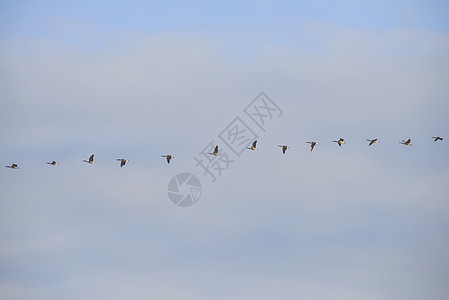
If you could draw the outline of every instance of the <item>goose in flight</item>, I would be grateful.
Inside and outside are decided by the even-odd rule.
[[[311,142],[305,142],[310,144],[310,151],[312,151],[315,146],[318,145],[318,142],[313,142],[315,141]]]
[[[378,143],[379,142],[378,139],[374,139],[370,140],[371,139],[367,139],[365,140],[370,142],[368,146],[370,146],[375,143]]]
[[[345,143],[344,139],[342,138],[341,138],[337,141],[332,141],[338,143],[339,147],[340,146]]]
[[[51,166],[56,166],[59,164],[55,161],[51,161],[53,162],[48,162],[45,164],[53,165]]]
[[[253,150],[258,150],[257,146],[256,148],[257,140],[256,140],[251,144],[253,145],[249,148],[246,149],[252,150],[255,151]]]
[[[94,164],[95,163],[94,158],[94,154],[92,154],[89,158],[88,162],[87,160],[84,160],[82,161],[90,164]]]
[[[162,157],[165,157],[167,161],[168,165],[169,164],[171,159],[175,157],[174,156],[169,154],[165,155],[160,156]]]
[[[286,150],[291,147],[287,146],[288,145],[279,145],[277,146],[282,148],[283,155],[284,153],[285,155]]]
[[[411,146],[412,144],[411,143],[411,139],[406,140],[408,141],[402,140],[403,141],[398,143],[400,143],[407,146]]]
[[[125,165],[129,160],[122,158],[121,159],[117,159],[115,160],[120,161],[120,167],[126,166]]]
[[[17,164],[13,164],[10,166],[5,166],[5,167],[13,169],[19,169],[19,168]]]
[[[443,138],[438,136],[434,137],[431,137],[435,140],[433,141],[436,142],[439,140],[443,140]]]
[[[207,153],[215,156],[221,155],[222,154],[218,152],[218,145],[216,145],[213,152],[211,153]]]

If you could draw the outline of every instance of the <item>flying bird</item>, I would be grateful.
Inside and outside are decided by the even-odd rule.
[[[211,153],[207,153],[215,156],[221,155],[222,154],[218,152],[218,145],[216,145],[213,152]]]
[[[17,164],[13,164],[10,166],[5,166],[5,167],[13,169],[19,169],[19,168]]]
[[[167,161],[168,165],[169,164],[171,159],[175,157],[174,156],[169,154],[165,155],[160,156],[162,157],[165,157]]]
[[[288,145],[279,145],[277,146],[282,148],[283,155],[284,153],[285,155],[286,150],[291,147],[287,146]]]
[[[89,158],[88,162],[87,160],[84,160],[82,161],[90,164],[94,164],[95,163],[94,158],[94,154],[92,154]]]
[[[338,143],[339,147],[340,146],[345,143],[344,139],[342,138],[341,138],[337,141],[332,141]]]
[[[120,161],[120,167],[126,166],[125,165],[129,160],[122,158],[121,159],[117,159],[115,160]]]
[[[411,146],[412,144],[411,143],[411,139],[406,140],[408,141],[402,140],[403,141],[398,143],[400,143],[407,146]]]
[[[374,139],[370,140],[371,139],[367,139],[365,140],[370,142],[368,146],[370,146],[375,143],[378,143],[379,142],[378,139]]]
[[[311,142],[305,142],[311,144],[310,147],[310,151],[312,151],[315,146],[318,145],[318,142],[313,142],[315,141]]]
[[[55,161],[51,161],[53,162],[48,162],[45,164],[53,165],[51,166],[56,166],[59,164]]]
[[[252,144],[252,146],[246,149],[252,150],[255,151],[253,150],[258,150],[257,146],[256,148],[257,140],[255,140]]]
[[[438,136],[434,137],[431,137],[434,139],[434,143],[435,142],[439,140],[443,140],[443,138]]]

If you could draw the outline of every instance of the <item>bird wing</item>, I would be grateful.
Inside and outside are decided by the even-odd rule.
[[[256,148],[257,140],[255,140],[252,145],[253,148]]]
[[[89,162],[93,162],[94,160],[94,154],[92,154],[89,158]]]
[[[216,145],[213,153],[218,153],[218,145]]]

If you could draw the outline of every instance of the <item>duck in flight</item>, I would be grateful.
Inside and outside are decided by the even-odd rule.
[[[92,154],[89,158],[88,162],[87,160],[84,160],[82,161],[90,164],[94,164],[95,163],[94,158],[94,154]]]
[[[216,156],[220,155],[222,154],[218,152],[219,150],[218,149],[218,145],[216,145],[213,152],[212,153],[208,153],[208,154]]]
[[[366,141],[369,141],[369,145],[367,146],[370,146],[374,144],[374,143],[378,143],[379,142],[378,139],[374,139],[370,140],[371,139],[366,139]]]
[[[288,145],[279,145],[277,146],[282,148],[283,155],[284,153],[285,155],[286,150],[291,147],[287,146]]]
[[[13,164],[10,166],[5,166],[5,167],[13,169],[19,169],[19,168],[17,164]]]
[[[403,140],[400,142],[398,143],[400,143],[407,146],[411,146],[412,144],[411,143],[411,139],[406,140],[408,141]]]
[[[247,149],[255,151],[256,150],[258,150],[257,146],[256,148],[257,142],[257,140],[255,140],[252,144],[252,146],[248,148]]]
[[[342,138],[341,138],[337,141],[332,141],[338,143],[339,147],[340,146],[345,143],[344,139]]]
[[[168,165],[169,164],[171,159],[175,157],[174,156],[169,154],[165,155],[160,156],[162,157],[165,157],[167,161]]]
[[[115,160],[120,161],[120,167],[126,166],[125,165],[129,160],[122,158],[121,159],[117,159]]]
[[[434,142],[438,142],[436,141],[441,140],[442,142],[443,138],[442,137],[436,136],[437,137],[432,137],[434,140]]]
[[[317,142],[311,141],[313,142],[305,142],[310,144],[310,151],[312,151],[315,146],[318,145],[318,142]]]
[[[51,166],[56,166],[59,164],[55,161],[51,161],[53,162],[48,162],[45,164],[53,165]]]

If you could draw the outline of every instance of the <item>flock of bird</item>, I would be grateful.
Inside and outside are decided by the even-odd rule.
[[[222,154],[219,152],[219,148],[217,144],[212,152],[208,153],[210,155],[218,156]],[[165,155],[161,155],[161,157],[165,157],[168,164],[169,164],[171,160],[175,157],[169,153]],[[129,160],[122,158],[121,158],[115,160],[120,161],[120,167],[124,167]],[[255,140],[250,147],[246,148],[249,150],[259,150],[257,147],[257,140]],[[319,143],[315,141],[305,142],[310,144],[310,151],[313,151],[314,147],[318,145]],[[369,147],[375,143],[379,143],[379,141],[376,137],[376,139],[365,139],[369,142],[368,145]],[[403,140],[398,143],[402,144],[406,146],[411,146],[411,139]],[[83,162],[91,164],[95,164],[93,153],[88,160],[83,160]],[[278,147],[282,148],[282,153],[285,154],[289,146],[285,145],[278,145]],[[337,143],[341,147],[345,142],[344,138],[339,138],[341,139],[332,142]],[[433,142],[442,141],[444,138],[437,136],[431,138],[435,140]],[[5,167],[13,169],[19,169],[18,165],[14,163],[14,164]],[[57,166],[59,164],[55,161],[45,163],[53,166]]]

